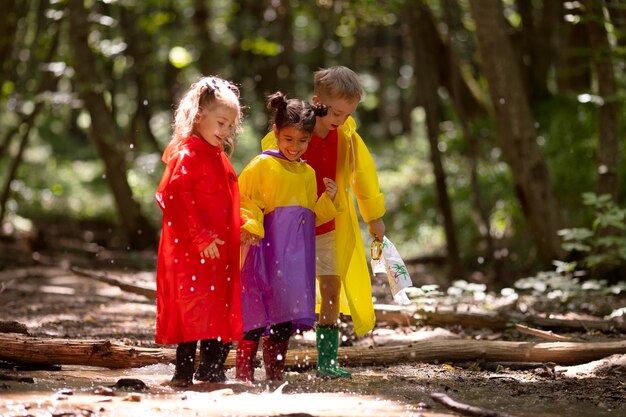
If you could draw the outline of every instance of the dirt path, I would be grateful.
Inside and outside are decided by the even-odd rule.
[[[354,379],[329,381],[316,378],[312,370],[288,373],[287,385],[265,384],[263,370],[258,368],[256,376],[261,382],[255,385],[235,383],[233,369],[228,371],[229,384],[197,384],[185,391],[176,391],[163,385],[173,374],[173,365],[156,365],[143,368],[123,370],[67,366],[58,371],[0,370],[0,416],[142,416],[263,416],[267,415],[300,416],[458,416],[433,400],[430,393],[441,392],[458,401],[515,416],[596,416],[617,417],[626,415],[626,357],[619,356],[582,367],[541,367],[524,371],[513,371],[509,369],[480,370],[477,364],[406,364],[387,367],[350,367]],[[112,339],[134,346],[153,346],[155,304],[142,297],[122,292],[117,288],[51,268],[45,276],[30,276],[4,281],[0,297],[0,316],[2,320],[15,320],[27,325],[31,335],[68,338]],[[499,337],[486,331],[472,335],[460,329],[404,327],[378,328],[370,335],[353,341],[356,345],[403,343],[413,340],[452,338]],[[135,392],[124,389],[114,389],[111,395],[96,394],[101,388],[114,385],[121,378],[137,378],[147,385],[147,390]],[[307,333],[293,340],[294,345],[313,345],[314,334]]]

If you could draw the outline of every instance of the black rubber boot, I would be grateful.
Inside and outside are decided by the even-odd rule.
[[[193,375],[197,342],[196,340],[192,342],[179,343],[177,347],[176,354],[175,372],[170,382],[171,387],[184,388],[193,384]]]
[[[215,339],[208,339],[200,341],[200,362],[198,368],[194,374],[194,378],[199,381],[218,382],[224,382],[226,379],[224,367],[224,363],[227,357],[231,347],[232,343],[223,343]]]

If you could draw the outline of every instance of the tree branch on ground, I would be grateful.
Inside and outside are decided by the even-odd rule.
[[[482,417],[513,417],[511,414],[498,412],[458,402],[442,393],[432,393],[431,398],[448,408],[464,415]]]

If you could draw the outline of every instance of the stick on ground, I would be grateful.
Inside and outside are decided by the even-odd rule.
[[[464,415],[480,417],[515,417],[506,413],[502,413],[462,403],[454,400],[442,393],[432,393],[431,396],[434,400],[442,404],[446,407],[452,410],[460,413]]]

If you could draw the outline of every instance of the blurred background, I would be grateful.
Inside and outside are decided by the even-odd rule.
[[[387,235],[399,249],[417,285],[468,280],[499,288],[539,271],[553,270],[623,282],[626,251],[624,140],[624,99],[626,36],[626,3],[622,0],[561,1],[557,0],[244,0],[3,0],[0,29],[0,215],[2,240],[36,253],[54,248],[60,253],[85,251],[102,260],[104,251],[119,250],[132,257],[143,253],[144,268],[154,267],[161,215],[153,196],[164,166],[159,158],[171,135],[172,109],[180,94],[201,75],[218,75],[233,81],[241,87],[245,124],[232,160],[238,173],[260,149],[260,140],[269,127],[264,96],[278,90],[308,100],[312,97],[312,72],[322,67],[345,64],[360,75],[366,94],[355,115],[358,129],[374,156],[387,205]]]

